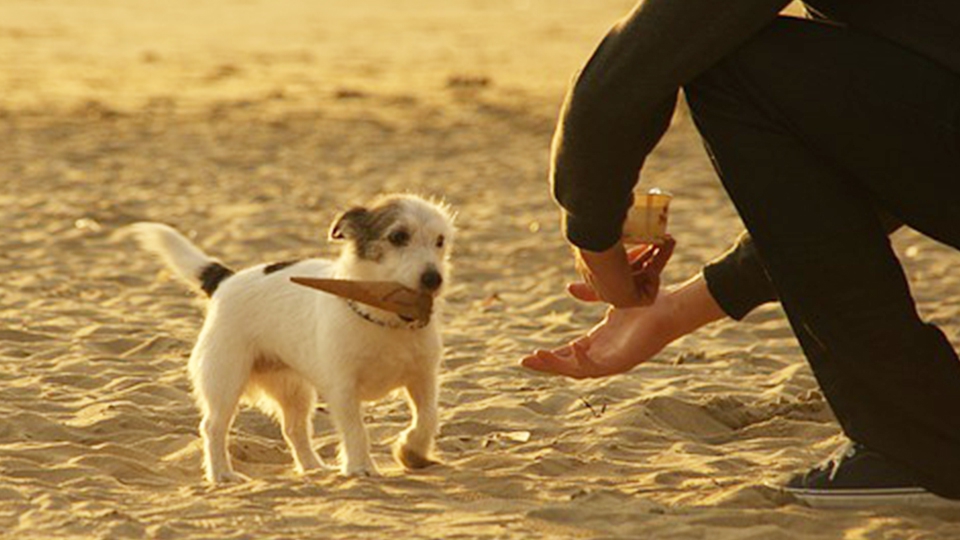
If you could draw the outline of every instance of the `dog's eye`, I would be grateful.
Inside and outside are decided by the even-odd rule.
[[[443,248],[445,244],[445,238],[443,235],[439,235],[436,242],[436,247],[439,248]]]
[[[393,232],[388,235],[388,241],[393,245],[399,247],[405,246],[410,240],[410,234],[405,230],[401,229]]]

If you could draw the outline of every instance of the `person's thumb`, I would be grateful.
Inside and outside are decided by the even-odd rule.
[[[567,286],[568,293],[577,299],[586,302],[598,302],[600,299],[593,287],[586,283],[580,282],[572,283]]]

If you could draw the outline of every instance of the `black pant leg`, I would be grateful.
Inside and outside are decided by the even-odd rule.
[[[876,207],[936,239],[960,248],[960,155],[958,151],[956,115],[960,108],[960,81],[954,74],[891,44],[825,23],[781,19],[686,88],[691,108],[723,182],[742,217],[818,380],[848,436],[913,469],[924,486],[941,495],[960,499],[960,360],[940,330],[919,319],[905,276],[891,248]]]

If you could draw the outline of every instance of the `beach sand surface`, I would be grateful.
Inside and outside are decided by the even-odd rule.
[[[816,511],[795,503],[771,486],[827,457],[839,443],[839,430],[777,306],[761,308],[743,322],[722,321],[681,340],[628,374],[603,380],[575,381],[538,375],[516,365],[525,352],[573,339],[602,317],[601,307],[576,303],[563,290],[575,276],[546,182],[550,139],[565,86],[611,23],[632,6],[627,0],[321,0],[76,0],[5,0],[0,8],[0,515],[0,537],[211,539],[387,538],[938,539],[960,538],[960,511],[893,508],[859,511]],[[443,198],[459,212],[455,275],[447,299],[438,455],[444,465],[407,473],[391,460],[389,446],[410,419],[400,396],[368,405],[365,413],[382,478],[342,478],[330,470],[300,477],[275,423],[254,409],[239,413],[230,452],[250,483],[211,488],[202,481],[197,420],[185,363],[203,318],[203,301],[121,234],[125,225],[142,220],[166,221],[191,235],[199,245],[233,267],[335,253],[325,234],[335,213],[383,192],[407,190]],[[741,229],[684,110],[648,164],[642,182],[674,192],[670,229],[680,244],[664,278],[677,283],[724,250]],[[960,343],[958,254],[907,230],[894,237],[924,315]],[[316,446],[326,461],[335,461],[337,439],[322,405],[316,416]]]

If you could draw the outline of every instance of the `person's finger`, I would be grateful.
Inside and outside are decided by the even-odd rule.
[[[577,270],[582,281],[568,285],[568,292],[576,298],[587,302],[604,301],[596,286],[595,277],[583,260],[578,257],[577,262]]]
[[[658,247],[652,258],[650,266],[653,271],[658,275],[662,272],[673,253],[676,246],[676,242],[674,238],[670,236],[667,236],[664,243]]]
[[[602,367],[591,359],[588,354],[588,350],[589,345],[576,340],[569,345],[576,362],[577,368],[575,371],[582,377],[596,377],[604,374]]]
[[[650,259],[654,256],[656,247],[656,245],[648,244],[641,247],[631,249],[628,253],[628,259],[631,269],[635,271],[643,268]]]
[[[567,292],[580,301],[589,302],[597,302],[601,300],[593,287],[587,283],[581,282],[567,284]]]
[[[545,373],[551,374],[562,375],[574,378],[581,378],[585,377],[580,372],[575,355],[560,355],[552,351],[542,350],[537,350],[534,354],[526,357],[521,360],[521,365],[526,368]]]
[[[537,354],[541,351],[536,351],[535,353],[528,356],[523,357],[520,362],[523,367],[537,371],[543,372],[552,373],[549,367],[549,363],[543,359]]]
[[[676,245],[676,241],[671,237],[667,237],[666,241],[658,247],[657,251],[651,261],[650,264],[652,270],[659,275],[664,269],[674,252]]]
[[[641,247],[632,248],[628,253],[632,272],[637,272],[652,269],[658,272],[662,270],[673,253],[676,245],[675,239],[667,234],[662,244],[646,244]]]
[[[656,246],[655,250],[651,252],[651,257],[645,258],[646,264],[642,266],[638,264],[634,266],[633,281],[635,288],[642,299],[640,305],[650,305],[655,301],[660,287],[660,276],[675,249],[676,242],[672,237],[668,236],[663,244]]]

